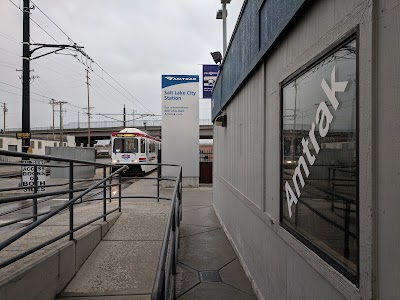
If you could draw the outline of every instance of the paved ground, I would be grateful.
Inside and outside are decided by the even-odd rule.
[[[150,299],[163,236],[164,229],[170,204],[169,200],[158,203],[154,200],[140,198],[140,196],[156,196],[157,192],[154,180],[140,180],[123,190],[123,196],[131,197],[135,195],[139,199],[124,199],[122,205],[122,213],[117,221],[59,297],[65,300],[95,299],[97,300]],[[216,216],[212,206],[212,186],[183,190],[183,219],[181,226],[178,272],[176,280],[177,290],[176,295],[177,299],[256,299],[251,286]],[[61,230],[66,225],[62,217],[49,221],[47,225]],[[30,240],[37,240],[37,234],[44,238],[48,237],[44,231],[41,233],[31,233]],[[171,198],[172,189],[166,189],[161,191],[161,196]],[[75,222],[82,222],[87,217],[84,211],[81,218],[76,218]],[[16,248],[9,248],[8,253],[21,250]],[[87,207],[88,212],[94,208]]]
[[[122,214],[73,279],[57,299],[89,300],[94,299],[98,300],[107,299],[150,299],[166,223],[170,205],[169,201],[163,201],[159,203],[152,199],[141,199],[140,196],[157,196],[155,182],[150,180],[141,180],[124,189],[123,196],[138,196],[138,199],[131,198],[122,200]],[[162,196],[167,197],[171,196],[172,190],[166,190],[162,192]]]
[[[212,206],[212,187],[200,187],[202,188],[184,191],[183,212],[183,221],[181,225],[181,233],[179,255],[179,263],[177,281],[177,299],[205,299],[209,300],[214,299],[257,299],[253,292],[253,290],[234,251],[221,226]]]

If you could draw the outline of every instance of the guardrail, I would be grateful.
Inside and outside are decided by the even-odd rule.
[[[171,299],[175,299],[175,280],[177,261],[177,257],[179,245],[179,235],[180,223],[182,219],[182,167],[176,179],[176,183],[171,201],[171,206],[166,226],[158,265],[151,298],[152,300]]]
[[[122,173],[127,170],[129,166],[122,166],[112,173],[116,165],[68,159],[0,150],[0,155],[11,157],[18,157],[24,160],[40,160],[61,162],[69,165],[51,164],[47,163],[39,165],[43,167],[69,168],[69,174],[68,183],[42,185],[38,185],[38,165],[34,165],[34,193],[21,195],[0,199],[0,204],[11,203],[28,200],[32,200],[32,215],[5,223],[0,225],[0,228],[31,219],[33,222],[12,236],[0,243],[0,250],[5,248],[65,209],[69,209],[69,230],[53,238],[4,261],[0,261],[0,269],[5,267],[55,242],[69,235],[69,240],[73,240],[75,232],[101,219],[105,222],[108,215],[116,211],[121,212],[121,203],[123,198],[136,199],[156,199],[158,203],[162,200],[170,200],[171,204],[166,225],[152,293],[152,299],[173,299],[175,295],[175,280],[177,261],[177,253],[179,245],[179,230],[182,217],[182,166],[170,164],[147,164],[157,166],[157,177],[140,178],[143,180],[157,180],[157,196],[135,195],[122,196]],[[94,201],[103,201],[103,213],[91,220],[78,226],[74,226],[74,205],[78,205],[83,202]],[[73,167],[87,165],[103,168],[103,177],[92,183],[93,180],[84,180],[74,181]],[[68,201],[49,212],[38,214],[38,199],[42,198],[65,195],[69,197]],[[160,181],[175,181],[175,185],[172,198],[160,197]],[[177,177],[161,177],[161,166],[179,167]],[[83,196],[96,189],[102,189],[102,197],[83,200]],[[42,187],[60,187],[68,184],[68,188],[50,192],[37,192]],[[106,202],[118,198],[118,207],[107,212]],[[0,192],[16,191],[25,189],[26,187],[7,188],[0,188]],[[0,165],[27,166],[21,162],[0,162]],[[90,187],[77,187],[76,183],[91,183]],[[118,195],[112,194],[110,189],[114,186],[118,186]],[[118,183],[112,183],[112,179],[117,177]],[[110,191],[108,198],[106,192],[108,187]],[[107,177],[107,167],[110,173]],[[124,174],[124,178],[131,178]],[[74,192],[79,194],[74,196]]]
[[[69,209],[69,230],[53,238],[15,256],[0,262],[0,269],[5,267],[69,235],[69,240],[74,240],[74,232],[87,226],[100,219],[107,220],[107,215],[117,211],[121,211],[121,173],[129,168],[124,166],[106,176],[107,167],[111,169],[111,165],[72,159],[67,159],[48,156],[30,154],[0,150],[0,155],[23,158],[21,160],[29,160],[33,159],[37,160],[54,161],[66,163],[69,165],[65,166],[49,164],[42,164],[39,166],[48,167],[59,167],[63,168],[68,167],[69,169],[68,189],[64,189],[56,191],[38,193],[39,188],[59,185],[38,185],[38,165],[33,165],[34,169],[34,185],[29,187],[34,189],[34,193],[0,199],[0,204],[11,203],[28,200],[32,200],[32,215],[28,217],[22,218],[3,224],[2,227],[14,224],[24,220],[32,219],[33,222],[14,235],[5,240],[0,243],[0,250],[4,249],[43,223],[56,215],[65,209]],[[103,190],[103,213],[97,217],[85,223],[75,227],[74,224],[74,205],[86,195],[92,191],[99,188]],[[103,178],[95,182],[88,187],[74,188],[74,175],[73,168],[78,165],[89,165],[103,168]],[[53,196],[66,195],[68,195],[69,200],[55,209],[47,213],[38,214],[38,199]],[[112,210],[107,212],[106,203],[109,198],[110,202],[112,198],[118,198],[118,207]],[[114,186],[118,186],[118,197],[112,197],[111,193],[107,200],[106,191],[107,187],[111,188]],[[16,188],[11,188],[1,189],[0,192],[26,189],[26,187],[20,187]],[[26,166],[26,164],[17,162],[15,163],[0,163],[2,165]],[[118,176],[118,183],[112,184],[111,179]],[[77,196],[73,196],[75,192],[80,192]]]

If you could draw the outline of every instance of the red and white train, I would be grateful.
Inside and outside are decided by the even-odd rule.
[[[161,149],[161,140],[150,135],[136,128],[126,128],[118,132],[113,132],[111,136],[111,141],[112,151],[111,156],[112,164],[116,165],[115,169],[124,165],[130,166],[128,173],[136,175],[140,175],[152,171],[158,166],[152,165],[146,165],[150,163],[158,163],[157,156],[158,150]]]

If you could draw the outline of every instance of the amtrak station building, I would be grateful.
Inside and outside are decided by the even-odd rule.
[[[259,299],[400,299],[400,4],[398,0],[248,0],[244,3],[216,82],[212,96],[212,116],[214,123],[214,144],[213,199],[216,212],[241,261]]]

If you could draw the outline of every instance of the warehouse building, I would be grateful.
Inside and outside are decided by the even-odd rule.
[[[214,121],[214,207],[260,299],[398,299],[400,278],[400,245],[397,239],[400,235],[400,121],[400,0],[248,0],[244,3],[212,94],[212,117]]]

